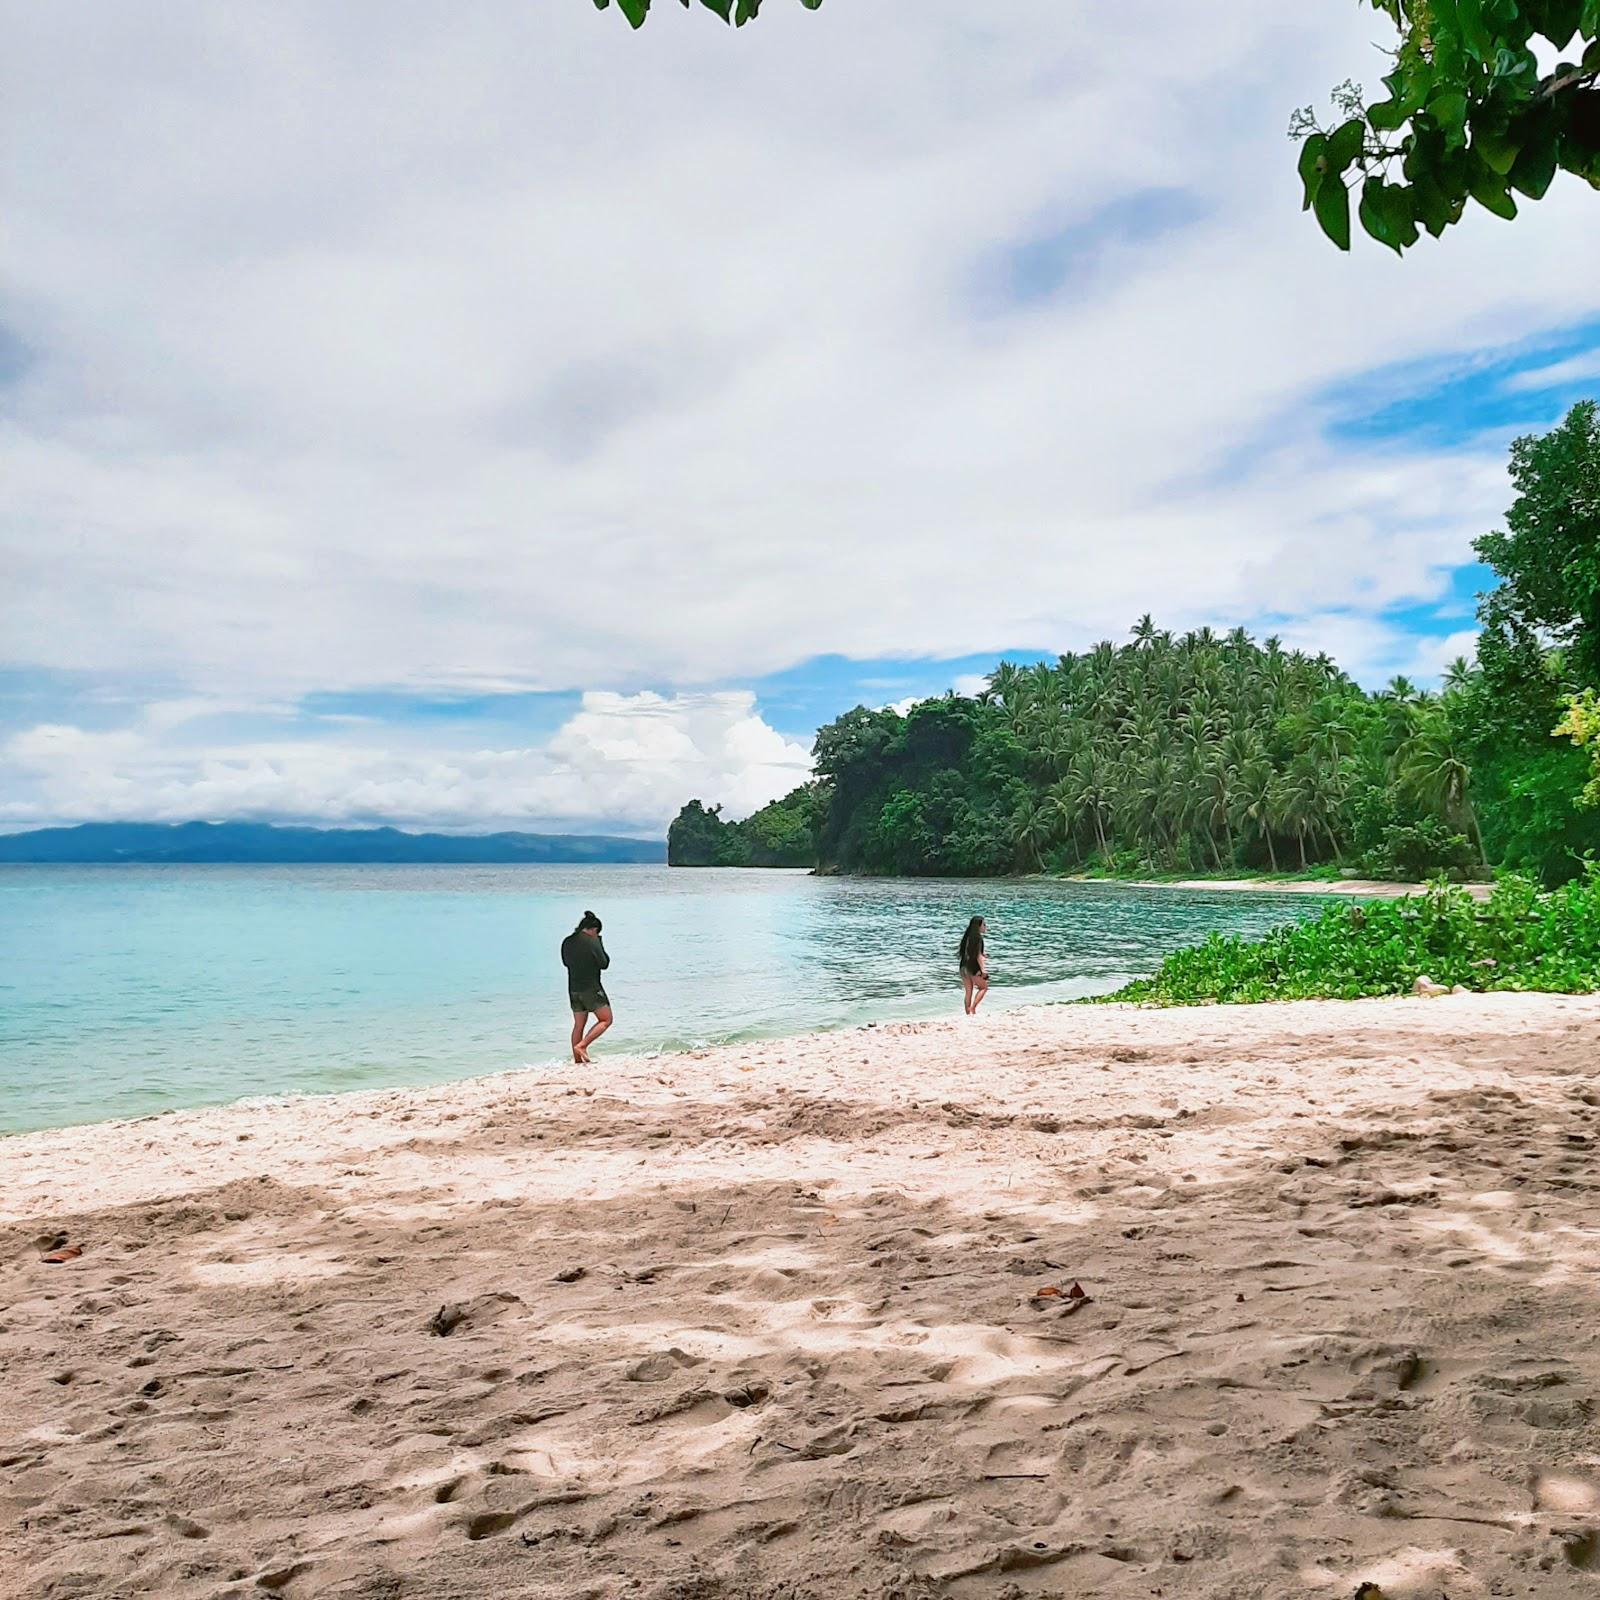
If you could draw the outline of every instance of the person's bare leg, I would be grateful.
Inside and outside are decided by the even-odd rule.
[[[571,1044],[574,1063],[583,1064],[586,1059],[583,1047],[583,1038],[588,1019],[588,1012],[573,1012],[573,1025],[571,1037]]]
[[[962,977],[964,1008],[964,1013],[971,1016],[973,1009],[973,999],[974,981],[971,975],[963,972]]]
[[[986,976],[979,976],[974,985],[974,992],[971,1004],[971,1013],[975,1014],[989,990],[989,985]]]
[[[609,1029],[613,1021],[613,1016],[610,1008],[601,1008],[594,1013],[595,1020],[583,1037],[579,1046],[584,1062],[588,1061],[588,1048]]]

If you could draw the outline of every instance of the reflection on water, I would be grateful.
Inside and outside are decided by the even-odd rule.
[[[1145,890],[1095,884],[817,879],[803,873],[620,867],[360,867],[0,867],[0,1130],[36,1127],[241,1097],[444,1080],[550,1060],[562,1053],[569,1024],[557,946],[586,907],[602,915],[614,966],[606,978],[618,1019],[604,1050],[650,1050],[835,1027],[872,1019],[960,1014],[955,947],[969,915],[987,917],[992,988],[986,1009],[1105,993],[1213,928],[1251,933],[1319,909],[1316,897]]]

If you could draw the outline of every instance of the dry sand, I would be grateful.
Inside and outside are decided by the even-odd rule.
[[[1145,889],[1206,890],[1241,893],[1281,893],[1385,899],[1400,898],[1424,893],[1429,886],[1423,883],[1351,878],[1328,880],[1246,879],[1202,878],[1188,879],[1132,880],[1094,879],[1075,877],[1069,881],[1119,883],[1124,887]],[[1459,885],[1474,899],[1487,900],[1492,892],[1493,884],[1474,882]]]
[[[1194,1010],[1046,1009],[490,1079],[443,1088],[210,1110],[0,1141],[0,1592],[31,1597],[623,1597],[657,1600],[1071,1596],[1350,1600],[1367,1581],[1386,1597],[1600,1596],[1599,999],[1502,996]],[[38,1253],[60,1231],[84,1246],[80,1260],[45,1266]],[[1033,1294],[1078,1280],[1091,1303]]]

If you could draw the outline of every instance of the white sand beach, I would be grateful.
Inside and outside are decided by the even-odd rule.
[[[1424,893],[1428,886],[1423,883],[1361,878],[1315,879],[1208,878],[1137,880],[1100,879],[1073,877],[1069,881],[1117,883],[1129,888],[1198,891],[1207,890],[1234,893],[1278,893],[1344,896],[1378,899],[1393,899]],[[1492,892],[1493,884],[1474,882],[1458,885],[1475,899],[1487,900]]]
[[[1283,1600],[1287,1597],[1600,1596],[1600,998],[1503,995],[1186,1010],[1058,1007],[528,1073],[438,1088],[197,1111],[0,1140],[0,1590],[35,1600],[75,1597],[628,1597],[652,1600],[1077,1596]],[[83,1254],[56,1266],[39,1259],[64,1234]]]

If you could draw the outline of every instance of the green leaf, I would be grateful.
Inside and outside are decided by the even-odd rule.
[[[1453,90],[1446,90],[1434,95],[1427,107],[1427,113],[1444,137],[1444,149],[1448,151],[1461,148],[1466,142],[1466,123],[1468,104],[1466,94]]]
[[[725,22],[729,22],[731,18],[733,0],[701,0],[701,4],[715,13]],[[688,5],[688,0],[684,0],[684,4]]]
[[[1494,40],[1484,20],[1482,0],[1456,0],[1455,8],[1462,40],[1468,53],[1479,61],[1485,60],[1494,46]]]
[[[1505,220],[1513,220],[1517,214],[1516,202],[1506,187],[1504,179],[1487,168],[1480,166],[1469,184],[1469,191],[1473,199],[1493,214]]]
[[[649,10],[650,0],[617,0],[618,5],[631,25],[636,29],[643,25]]]
[[[1584,0],[1546,0],[1542,32],[1558,50],[1564,49],[1578,31],[1582,18]]]
[[[1440,237],[1446,228],[1459,220],[1463,207],[1463,199],[1448,194],[1430,171],[1417,173],[1410,186],[1411,204],[1415,219],[1435,238]]]
[[[1368,108],[1367,120],[1373,130],[1379,132],[1389,132],[1397,130],[1408,120],[1408,114],[1400,100],[1396,98],[1386,101],[1376,103]]]
[[[1537,63],[1530,51],[1502,47],[1496,51],[1493,66],[1493,77],[1496,82],[1505,83],[1522,77],[1531,88],[1537,74]]]
[[[1313,199],[1313,207],[1318,221],[1327,237],[1342,250],[1349,251],[1351,242],[1351,222],[1349,192],[1341,178],[1330,175],[1329,180],[1320,184]]]
[[[1319,187],[1327,170],[1325,155],[1327,141],[1326,136],[1320,133],[1314,133],[1305,140],[1299,160],[1299,173],[1304,186],[1303,210],[1308,210],[1312,207]]]
[[[1520,150],[1520,143],[1511,135],[1479,124],[1474,126],[1472,148],[1488,168],[1503,177],[1511,171]]]
[[[1343,173],[1361,153],[1365,140],[1365,124],[1361,118],[1352,118],[1344,123],[1328,137],[1326,154],[1329,169],[1336,173]]]
[[[1404,187],[1386,184],[1379,177],[1370,177],[1364,182],[1359,210],[1360,221],[1369,235],[1399,254],[1419,238],[1413,216],[1411,195]]]
[[[1511,185],[1530,199],[1540,200],[1547,191],[1557,169],[1559,148],[1555,129],[1550,119],[1545,118],[1524,145],[1509,173]]]

